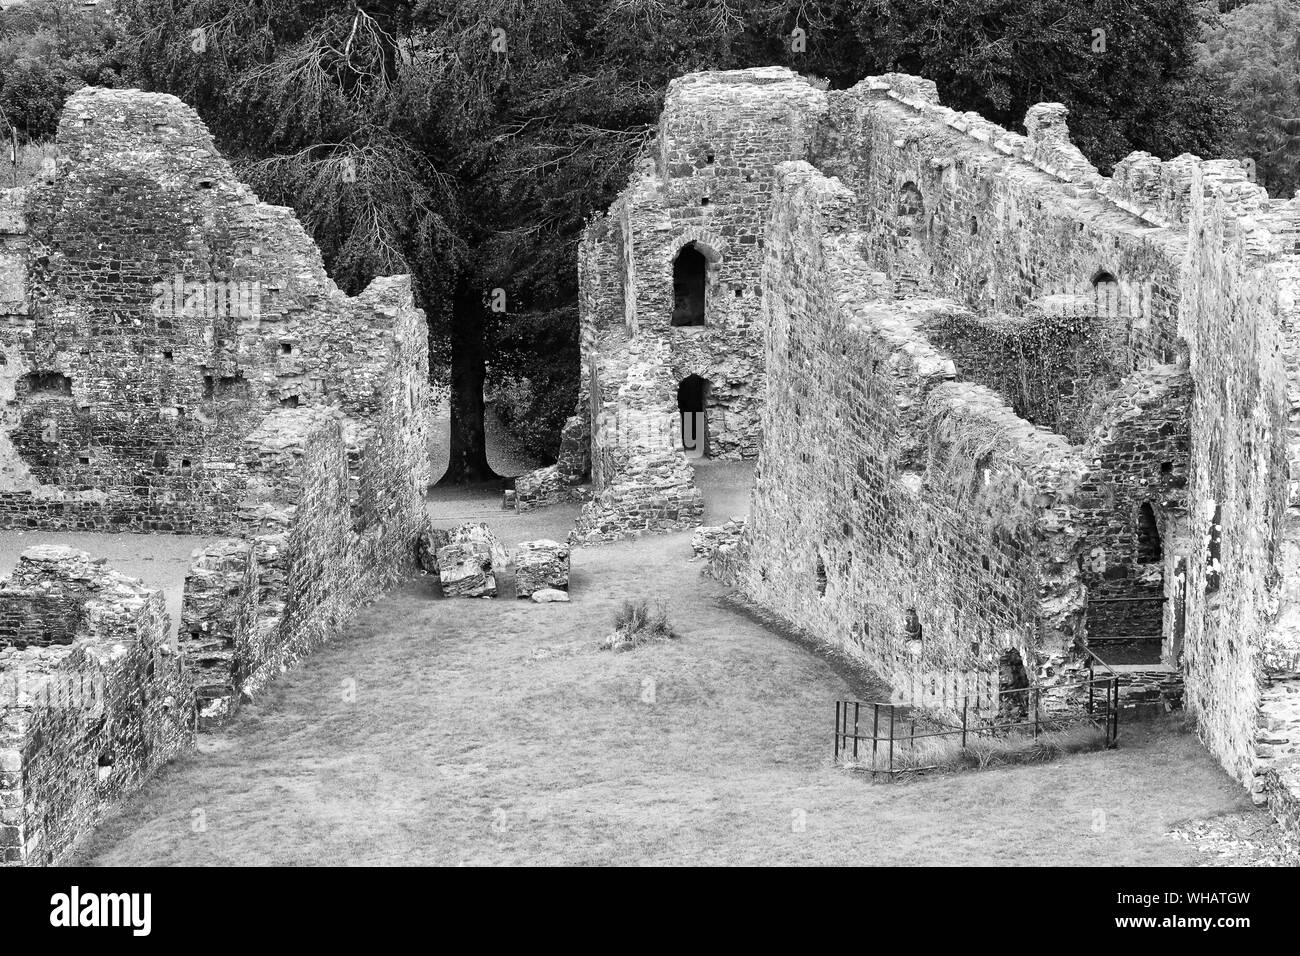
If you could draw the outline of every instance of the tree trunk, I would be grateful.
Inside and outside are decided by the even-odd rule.
[[[484,304],[478,291],[459,287],[455,295],[450,329],[451,349],[450,446],[448,469],[439,484],[467,484],[487,481],[498,477],[489,466],[486,458],[483,390],[486,374],[486,348],[484,338]]]

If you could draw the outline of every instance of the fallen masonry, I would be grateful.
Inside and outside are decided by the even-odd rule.
[[[439,577],[444,595],[448,597],[497,597],[497,585],[490,548],[481,541],[467,540],[446,545],[438,550],[437,557]]]
[[[549,539],[540,539],[521,543],[515,550],[516,584],[516,593],[519,598],[531,597],[535,592],[546,590],[568,591],[570,564],[570,552],[568,546]]]

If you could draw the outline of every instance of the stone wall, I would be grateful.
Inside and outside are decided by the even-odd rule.
[[[1039,103],[1026,115],[1027,136],[1009,132],[976,116],[941,107],[933,83],[891,74],[867,79],[847,91],[829,93],[829,109],[813,149],[812,163],[853,190],[866,237],[864,254],[887,279],[892,294],[931,293],[951,297],[981,313],[1020,315],[1028,306],[1062,296],[1093,298],[1099,278],[1113,277],[1115,284],[1102,315],[1109,328],[1097,328],[1122,373],[1153,362],[1172,363],[1185,348],[1178,340],[1179,273],[1186,242],[1181,231],[1161,228],[1099,197],[1107,184],[1069,142],[1063,106]]]
[[[960,307],[951,301],[874,299],[852,192],[802,162],[779,166],[764,276],[768,389],[763,421],[764,438],[745,542],[741,585],[755,600],[901,682],[926,673],[996,673],[1001,656],[1014,649],[1033,672],[1051,676],[1082,634],[1084,599],[1076,558],[1078,532],[1071,527],[1069,504],[1087,467],[1068,441],[1016,416],[1001,396],[979,384],[958,382],[953,361],[927,341],[923,329]]]
[[[0,789],[0,864],[58,864],[76,839],[92,829],[106,809],[135,791],[163,764],[192,746],[194,721],[193,685],[170,639],[163,596],[71,549],[45,546],[27,549],[10,578],[0,584]]]
[[[356,424],[354,474],[375,503],[385,500],[362,473],[387,466],[366,444],[396,399],[406,404],[406,438],[417,443],[427,430],[427,359],[423,316],[414,306],[406,279],[380,279],[355,299],[342,294],[325,272],[319,251],[288,208],[264,205],[234,175],[194,111],[171,96],[84,88],[69,99],[57,132],[58,157],[52,179],[0,199],[0,474],[0,524],[11,527],[228,533],[247,525],[245,441],[267,415],[283,407],[334,407]]]
[[[0,197],[0,526],[62,530],[157,531],[222,535],[197,558],[185,599],[182,651],[198,676],[204,725],[221,720],[273,675],[339,628],[354,608],[414,567],[415,540],[425,521],[423,494],[430,481],[427,327],[406,277],[377,278],[359,295],[349,298],[328,278],[318,249],[288,208],[265,205],[236,177],[193,110],[171,96],[86,88],[70,97],[59,126],[57,163],[48,181]]]
[[[1300,677],[1300,564],[1295,503],[1300,465],[1300,343],[1295,334],[1300,275],[1300,202],[1269,200],[1235,162],[1133,155],[1106,180],[1070,144],[1062,106],[1040,103],[1026,115],[1024,136],[940,106],[931,82],[891,74],[827,96],[806,166],[787,166],[769,230],[765,278],[768,393],[757,482],[746,531],[726,546],[726,573],[771,609],[886,669],[988,668],[997,649],[1015,648],[1047,682],[1080,665],[1066,641],[1160,637],[1160,661],[1125,663],[1125,702],[1134,706],[1175,707],[1183,693],[1208,746],[1231,772],[1288,820],[1295,817],[1300,710],[1293,688]],[[988,501],[971,475],[1015,476],[1016,485]],[[859,503],[866,487],[875,490],[870,508]]]
[[[692,376],[703,380],[708,458],[752,458],[758,453],[758,430],[763,382],[760,275],[774,170],[783,160],[803,158],[825,105],[825,95],[801,77],[779,67],[687,75],[670,83],[653,156],[647,156],[610,212],[587,229],[580,251],[580,311],[583,363],[579,413],[590,421],[593,496],[573,540],[592,543],[652,531],[691,528],[700,515],[691,469],[682,462],[677,387]],[[706,259],[703,325],[674,326],[674,259],[689,245]]]
[[[1189,480],[1189,531],[1178,553],[1168,557],[1185,569],[1181,582],[1186,621],[1181,650],[1187,685],[1187,704],[1209,749],[1263,801],[1268,786],[1296,780],[1294,771],[1300,760],[1300,723],[1284,704],[1300,672],[1300,578],[1297,465],[1300,461],[1300,379],[1296,305],[1300,284],[1295,201],[1271,203],[1252,183],[1196,169],[1191,194],[1189,228],[1198,241],[1191,245],[1184,277],[1182,330],[1191,347],[1194,388],[1191,408],[1192,468]]]
[[[351,455],[340,414],[329,410],[298,408],[273,412],[248,440],[257,450],[257,470],[268,477],[258,498],[259,530],[245,537],[215,541],[198,553],[187,579],[182,609],[181,650],[196,676],[201,728],[216,725],[232,716],[242,699],[252,698],[269,680],[338,632],[362,603],[414,569],[415,541],[423,525],[422,513],[412,508],[389,510],[377,517],[372,503],[358,503],[350,486],[349,463]],[[394,467],[410,491],[409,472]]]
[[[952,357],[960,377],[982,384],[1004,395],[1018,416],[1059,433],[1076,443],[1086,440],[1089,416],[1098,395],[1115,386],[1128,369],[1122,338],[1116,342],[1117,330],[1087,301],[1066,306],[1039,305],[1018,316],[976,314],[964,307],[936,315],[924,330],[930,341]]]

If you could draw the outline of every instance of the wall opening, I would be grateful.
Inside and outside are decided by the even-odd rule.
[[[24,377],[27,394],[32,397],[55,396],[70,397],[72,393],[72,382],[70,377],[58,372],[31,372]]]
[[[1216,503],[1211,521],[1206,548],[1205,563],[1206,567],[1205,576],[1205,590],[1207,594],[1217,592],[1220,586],[1222,570],[1221,559],[1221,505]]]
[[[231,376],[214,376],[206,373],[203,378],[203,398],[207,400],[248,400],[251,396],[249,382],[241,375],[237,373]]]
[[[1028,715],[1030,707],[1030,681],[1019,650],[1012,647],[999,656],[999,717],[1006,719],[1019,719]]]
[[[1147,564],[1161,561],[1163,557],[1162,543],[1156,518],[1152,505],[1148,502],[1143,502],[1138,511],[1137,520],[1137,563]]]
[[[673,262],[674,307],[671,318],[671,326],[699,326],[705,324],[705,302],[707,259],[694,243],[689,243],[679,250]]]
[[[680,382],[677,391],[677,399],[680,421],[680,448],[688,457],[703,458],[708,456],[708,434],[707,405],[709,389],[709,381],[697,375],[691,375]]]
[[[1096,273],[1091,280],[1095,307],[1098,314],[1111,316],[1120,315],[1120,286],[1114,275],[1104,270]]]
[[[819,596],[824,597],[826,593],[827,583],[827,576],[826,567],[824,562],[820,555],[818,555],[815,568],[815,586]]]
[[[923,628],[918,615],[914,608],[907,608],[904,617],[904,636],[906,641],[920,644],[923,640]]]
[[[922,215],[924,211],[923,197],[915,183],[909,181],[904,183],[899,192],[897,214],[900,218],[908,216],[908,225],[912,224],[913,218]]]

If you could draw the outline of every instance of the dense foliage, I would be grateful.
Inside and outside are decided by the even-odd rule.
[[[1273,196],[1290,198],[1300,186],[1300,4],[1295,0],[1264,0],[1237,7],[1209,23],[1199,59],[1205,70],[1225,77],[1227,98],[1237,115],[1248,120],[1232,132],[1228,152],[1254,161],[1258,180]]]
[[[119,79],[116,51],[117,39],[111,15],[96,8],[87,9],[76,0],[34,0],[0,11],[0,135],[9,135],[5,125],[12,125],[24,140],[37,140],[52,137],[62,105],[67,96],[85,84],[115,86]]]

